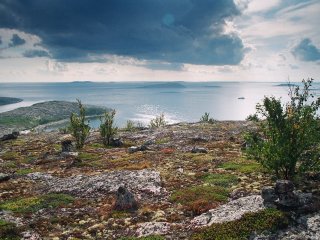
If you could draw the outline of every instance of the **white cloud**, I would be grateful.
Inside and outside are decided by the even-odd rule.
[[[251,0],[250,2],[249,0],[246,11],[250,13],[262,12],[267,11],[277,6],[281,3],[281,0]]]

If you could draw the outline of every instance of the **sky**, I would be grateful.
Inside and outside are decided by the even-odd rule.
[[[310,77],[318,80],[320,72],[320,0],[138,0],[27,0],[0,0],[0,82],[46,82],[81,81],[278,81],[299,81]]]

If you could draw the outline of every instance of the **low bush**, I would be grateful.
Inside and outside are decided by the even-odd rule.
[[[208,210],[216,207],[220,203],[226,202],[228,198],[229,191],[227,189],[217,186],[194,186],[179,190],[174,192],[171,197],[171,201],[179,203],[184,206],[186,210],[191,211],[194,215],[198,215]]]
[[[162,114],[160,115],[155,118],[150,120],[149,127],[150,128],[157,128],[162,127],[168,124],[166,123],[168,122],[166,122],[164,114]]]
[[[229,239],[236,240],[247,240],[253,232],[258,234],[264,231],[271,231],[271,232],[287,227],[289,223],[288,217],[282,212],[278,210],[274,209],[267,209],[254,213],[250,213],[244,214],[241,219],[229,222],[219,223],[214,224],[197,232],[192,235],[191,239],[194,240],[225,240]]]

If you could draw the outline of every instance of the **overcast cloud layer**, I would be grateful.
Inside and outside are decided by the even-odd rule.
[[[136,0],[0,0],[0,82],[11,81],[69,81],[82,80],[105,81],[175,80],[192,81],[224,80],[235,81],[285,81],[289,78],[295,82],[308,77],[319,78],[320,54],[320,0]]]
[[[0,8],[0,27],[16,29],[39,36],[42,40],[43,46],[48,49],[55,59],[70,61],[86,61],[88,56],[94,54],[112,54],[150,60],[160,60],[170,62],[211,65],[238,64],[243,58],[245,50],[241,39],[233,34],[226,35],[222,32],[226,20],[240,14],[232,0],[141,0],[137,1],[127,0],[71,0],[67,1],[63,0],[4,0]],[[11,46],[19,45],[23,43],[19,37],[15,34]],[[45,56],[43,52],[28,53],[24,56],[29,57],[35,55]]]

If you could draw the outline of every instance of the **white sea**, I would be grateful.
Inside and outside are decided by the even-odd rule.
[[[243,120],[250,114],[254,113],[256,104],[262,100],[264,96],[274,96],[278,98],[282,98],[284,102],[288,100],[288,92],[289,88],[286,82],[200,82],[195,83],[185,82],[109,82],[105,83],[89,82],[73,82],[71,83],[0,83],[0,96],[23,98],[22,102],[15,104],[0,106],[0,112],[8,111],[20,107],[29,106],[35,103],[52,100],[58,100],[75,101],[79,99],[85,104],[90,104],[116,109],[116,122],[119,127],[124,126],[127,120],[137,121],[147,125],[151,119],[163,113],[166,119],[170,123],[183,122],[194,122],[199,121],[200,117],[206,112],[210,113],[211,117],[217,120]],[[320,82],[315,82],[312,87],[316,97],[320,95]],[[97,120],[91,120],[91,125],[96,128],[100,122]]]

